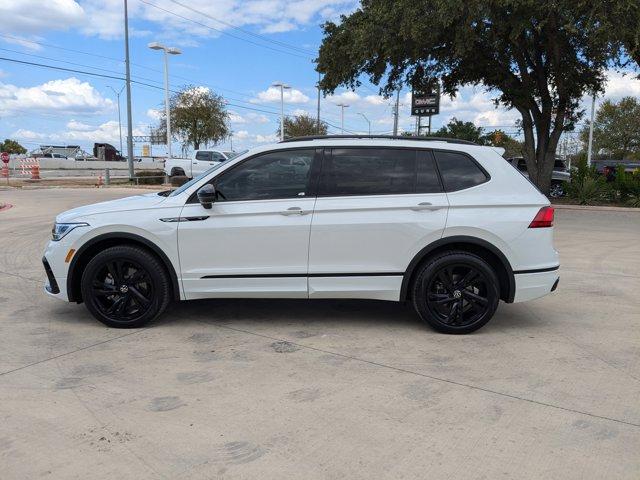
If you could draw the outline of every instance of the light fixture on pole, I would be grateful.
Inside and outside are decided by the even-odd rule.
[[[118,118],[119,132],[120,154],[122,157],[123,153],[122,128],[121,120],[120,103],[120,96],[126,85],[123,85],[121,89],[117,92],[113,87],[109,86],[106,86],[113,91],[117,98]]]
[[[284,140],[284,90],[292,88],[290,86],[282,82],[276,82],[272,84],[272,87],[280,88],[281,107],[280,130],[280,141]]]
[[[358,112],[358,115],[362,116],[367,122],[368,124],[368,134],[371,135],[371,123],[369,119],[362,113]]]
[[[344,109],[349,107],[349,105],[340,103],[342,104],[337,104],[338,107],[341,107],[341,133],[344,134]]]
[[[164,50],[164,76],[165,98],[166,133],[166,140],[167,144],[168,158],[172,158],[171,137],[170,107],[169,100],[169,90],[168,55],[178,55],[182,53],[178,48],[165,46],[156,41],[148,44],[148,48],[155,50]]]

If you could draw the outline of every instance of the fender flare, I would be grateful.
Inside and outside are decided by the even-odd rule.
[[[79,303],[80,299],[75,297],[73,293],[73,286],[79,273],[76,271],[77,263],[84,253],[92,246],[100,242],[107,240],[129,240],[144,245],[157,255],[169,273],[173,292],[173,298],[180,301],[180,289],[177,275],[172,263],[164,251],[153,242],[139,235],[126,232],[112,232],[99,235],[90,239],[81,246],[73,256],[69,267],[67,281],[67,295],[70,302],[75,301]]]
[[[485,240],[475,237],[460,235],[456,235],[441,238],[433,242],[422,249],[416,254],[409,264],[404,274],[400,294],[400,301],[406,301],[412,277],[417,266],[435,250],[449,245],[462,243],[475,245],[484,248],[496,256],[506,271],[508,287],[505,297],[506,303],[512,303],[515,295],[515,278],[513,270],[509,261],[499,248]]]

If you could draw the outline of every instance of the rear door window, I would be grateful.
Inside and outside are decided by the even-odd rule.
[[[450,192],[469,188],[483,183],[488,181],[488,176],[468,155],[458,152],[436,151],[434,153],[439,170],[445,187],[445,191]]]
[[[335,148],[325,156],[320,180],[319,195],[326,196],[381,195],[399,194],[409,194],[415,192],[416,178],[416,151],[409,149],[379,148]]]

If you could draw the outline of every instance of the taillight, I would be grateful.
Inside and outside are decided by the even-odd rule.
[[[530,224],[528,228],[547,228],[553,226],[554,216],[554,208],[551,206],[547,206],[540,209]]]

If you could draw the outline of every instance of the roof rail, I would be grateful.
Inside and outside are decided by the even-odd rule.
[[[333,139],[374,139],[397,140],[426,141],[438,141],[456,144],[475,145],[479,145],[474,142],[460,139],[440,137],[420,137],[404,136],[382,135],[365,135],[352,134],[350,135],[318,135],[294,137],[282,140],[278,143],[287,143],[303,141]]]

